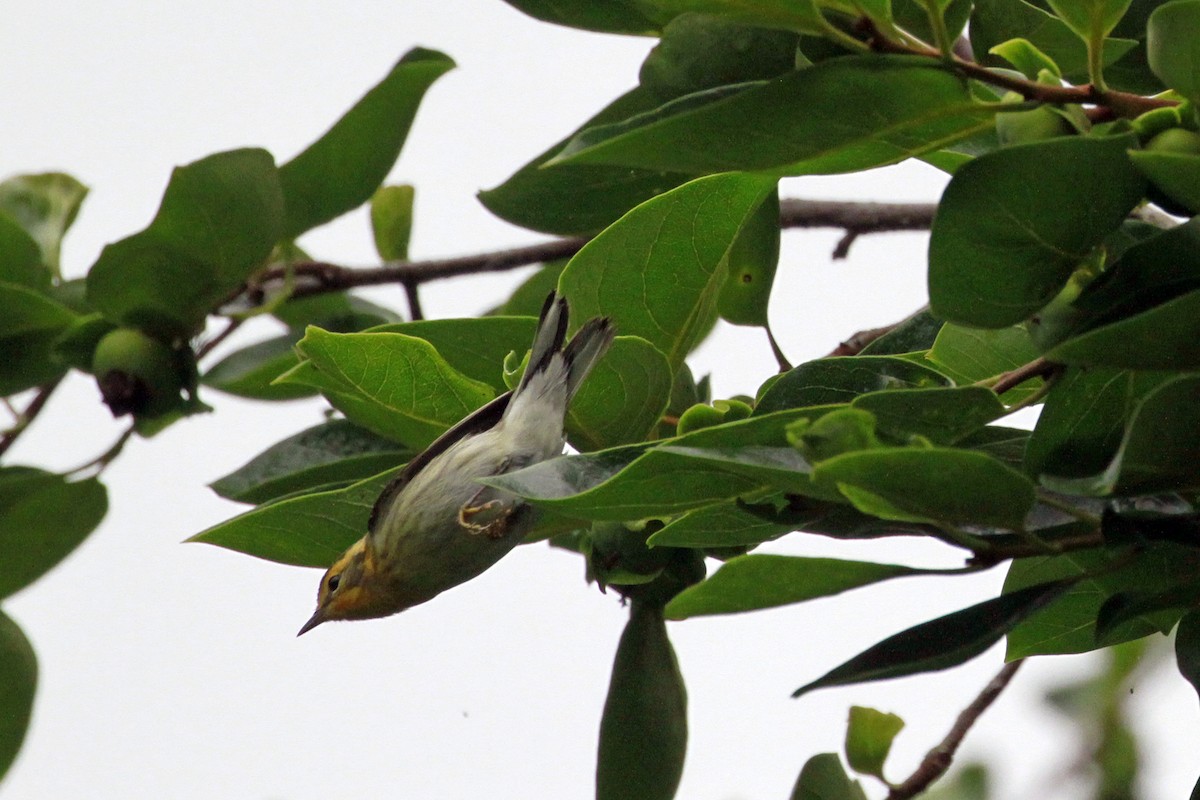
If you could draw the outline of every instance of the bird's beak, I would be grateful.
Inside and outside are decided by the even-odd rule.
[[[319,606],[312,616],[301,628],[296,635],[300,636],[311,630],[326,621],[322,608]]]

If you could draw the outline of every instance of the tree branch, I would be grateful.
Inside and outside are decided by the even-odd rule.
[[[588,242],[582,236],[552,240],[533,245],[467,256],[419,261],[389,262],[379,266],[354,268],[318,261],[299,262],[269,267],[241,292],[252,297],[260,295],[266,287],[284,283],[290,277],[294,284],[291,297],[300,297],[366,286],[397,284],[403,285],[411,298],[416,286],[427,282],[472,274],[505,271],[525,266],[571,257]],[[911,230],[927,230],[931,226],[936,204],[880,203],[786,199],[781,202],[780,225],[784,228],[839,228],[856,237],[865,234]]]
[[[997,395],[1001,395],[1010,389],[1028,380],[1038,377],[1045,377],[1061,369],[1062,365],[1049,361],[1044,357],[1040,357],[1017,368],[1000,375],[990,386]]]
[[[15,442],[24,431],[34,420],[42,410],[62,380],[61,378],[39,388],[35,396],[21,413],[14,425],[0,436],[0,455],[4,454]]]
[[[1023,662],[1019,660],[1005,665],[972,702],[960,713],[950,731],[940,743],[928,752],[916,770],[903,782],[891,788],[887,800],[907,800],[923,792],[947,771],[958,748],[966,735],[982,714],[997,698],[1009,683]]]

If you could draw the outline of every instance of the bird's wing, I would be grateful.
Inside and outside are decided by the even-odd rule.
[[[368,535],[374,534],[377,526],[382,520],[387,510],[412,479],[434,459],[462,439],[489,430],[500,421],[512,396],[511,391],[497,397],[466,417],[439,437],[422,452],[413,458],[386,486],[374,504],[368,523]]]

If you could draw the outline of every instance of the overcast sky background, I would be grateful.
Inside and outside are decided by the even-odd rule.
[[[206,393],[217,413],[183,421],[151,440],[135,440],[105,474],[111,509],[101,528],[60,567],[4,605],[32,639],[42,670],[31,733],[0,794],[6,798],[250,798],[303,800],[358,796],[583,799],[591,796],[597,731],[613,652],[626,616],[616,597],[584,585],[582,560],[539,544],[520,548],[485,575],[422,606],[383,621],[328,625],[299,640],[293,634],[311,612],[319,574],[181,540],[242,510],[205,487],[281,438],[322,420],[323,403],[257,404]],[[0,37],[0,175],[62,169],[92,188],[62,255],[68,276],[83,275],[104,244],[143,228],[153,215],[172,167],[224,149],[258,144],[284,162],[318,136],[413,45],[443,50],[460,65],[430,89],[391,181],[417,185],[414,258],[467,254],[543,240],[494,218],[474,199],[631,85],[652,40],[581,33],[538,23],[496,0],[316,2],[40,3],[7,2]],[[815,753],[840,750],[847,707],[860,703],[899,713],[909,723],[895,746],[888,777],[903,778],[1001,664],[999,647],[954,672],[788,698],[790,691],[888,634],[995,594],[1004,576],[996,570],[970,579],[896,581],[828,600],[769,612],[672,624],[671,633],[689,689],[692,737],[679,798],[710,800],[785,798],[803,762]],[[828,261],[838,232],[789,232],[770,313],[781,345],[794,362],[820,356],[854,331],[896,321],[924,303],[924,235],[896,234],[860,238],[847,262]],[[1061,720],[1036,705],[1041,689],[1092,670],[1089,657],[1059,657],[1032,662],[969,737],[962,756],[986,754],[999,763],[999,798],[1079,798],[1078,785],[1044,780],[1076,756]],[[103,451],[125,426],[110,419],[89,379],[74,374],[10,455],[9,462],[69,470]],[[1194,782],[1198,703],[1189,686],[1175,676],[1137,682],[1134,703],[1157,728],[1146,756],[1149,797],[1184,797]],[[697,375],[712,371],[715,397],[752,392],[775,368],[761,331],[722,326],[691,360]],[[857,176],[787,181],[785,197],[936,200],[945,179],[929,167],[910,165]],[[956,559],[943,548],[905,541],[852,545],[793,535],[769,550],[951,566]],[[422,294],[429,317],[472,315],[492,305],[528,272],[427,285]],[[359,211],[301,239],[308,251],[334,262],[367,265],[375,260],[366,215]],[[385,287],[368,296],[404,309],[402,291]],[[233,343],[246,344],[275,332],[248,325]]]

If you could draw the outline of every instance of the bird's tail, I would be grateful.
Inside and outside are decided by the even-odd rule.
[[[615,335],[615,328],[608,317],[598,317],[588,320],[564,347],[569,319],[569,307],[566,299],[552,291],[548,296],[542,310],[525,372],[514,394],[514,400],[533,383],[552,384],[560,380],[565,383],[567,403],[597,361],[610,346]]]

